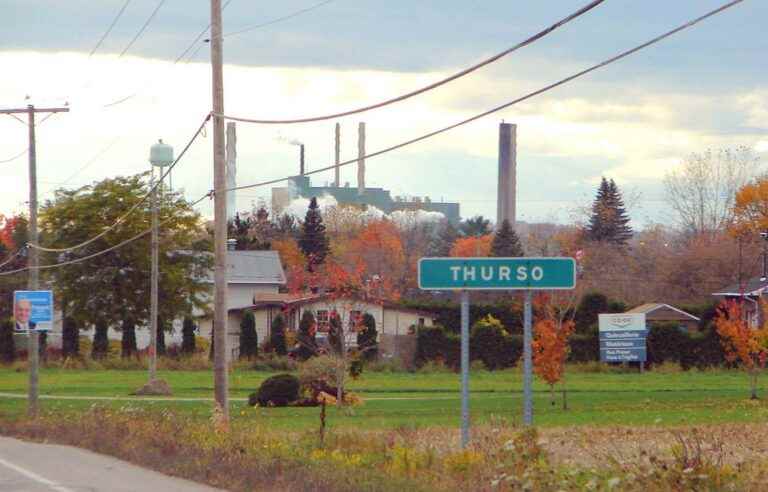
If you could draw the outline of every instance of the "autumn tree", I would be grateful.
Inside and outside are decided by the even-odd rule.
[[[759,162],[751,148],[741,146],[734,149],[725,149],[692,154],[685,159],[680,166],[666,175],[664,180],[666,200],[677,216],[677,221],[680,228],[689,235],[696,235],[724,230],[730,226],[734,218],[734,198],[738,202],[737,191],[744,188],[757,170]]]
[[[450,257],[486,257],[490,256],[493,237],[492,233],[482,236],[470,236],[457,239],[450,251]]]
[[[386,292],[401,292],[403,285],[402,281],[407,271],[407,267],[399,230],[395,224],[388,220],[376,220],[368,223],[351,242],[347,250],[346,264],[352,265],[359,262],[364,269],[363,274],[366,278],[375,278],[379,279],[378,285],[383,287]],[[368,293],[381,298],[380,292],[373,292]]]
[[[524,256],[524,252],[517,234],[507,219],[505,219],[499,228],[495,233],[491,245],[491,256],[498,257],[520,257]]]
[[[759,374],[765,367],[768,360],[768,322],[764,322],[762,327],[754,327],[750,324],[747,311],[745,312],[743,303],[736,300],[728,300],[721,304],[718,315],[715,319],[715,326],[718,333],[728,361],[733,362],[739,362],[749,375],[751,394],[751,399],[757,399],[757,383]],[[761,301],[759,308],[760,312],[760,318],[765,319],[766,309]]]
[[[604,242],[622,246],[626,245],[633,233],[629,225],[630,219],[626,211],[622,196],[613,180],[608,180],[603,177],[593,204],[588,226],[585,231],[585,236],[589,241]]]
[[[735,195],[733,214],[733,219],[731,231],[734,236],[742,235],[753,235],[759,232],[768,230],[768,175],[764,175],[750,183],[746,184],[739,189]]]
[[[539,316],[533,328],[534,334],[532,345],[534,369],[535,374],[547,383],[550,389],[551,403],[554,407],[555,402],[554,395],[554,386],[564,378],[565,364],[569,351],[568,339],[575,329],[575,324],[573,320],[568,318],[568,310],[557,309],[551,301],[551,296],[544,294],[537,296],[538,306],[537,312]],[[563,396],[563,410],[567,409],[564,389]]]
[[[299,247],[303,253],[307,260],[307,270],[311,272],[318,266],[323,264],[330,251],[329,239],[326,234],[326,229],[319,208],[316,197],[312,197],[302,227],[301,236],[298,242]]]

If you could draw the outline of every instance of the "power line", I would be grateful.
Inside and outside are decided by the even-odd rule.
[[[124,214],[120,217],[112,224],[95,236],[87,240],[75,245],[63,248],[49,248],[29,242],[27,246],[46,252],[66,252],[81,248],[99,239],[118,226],[128,217],[134,212],[150,197],[152,193],[160,184],[182,158],[200,134],[211,117],[209,113],[192,137],[175,160],[161,176],[159,180],[155,183],[145,195]]]
[[[148,18],[134,37],[123,50],[118,57],[119,58],[125,55],[125,54],[141,36],[147,28],[166,1],[167,0],[160,0],[160,1]]]
[[[110,149],[123,137],[117,136],[106,146],[74,173],[67,178],[61,183],[59,183],[61,186],[66,185],[86,169],[94,163],[103,155]]]
[[[132,0],[126,0],[122,7],[114,18],[110,25],[106,31],[102,36],[94,47],[89,54],[89,58],[92,57],[106,39],[121,17]]]
[[[594,0],[585,6],[543,30],[533,35],[521,42],[476,64],[438,81],[411,92],[377,103],[351,110],[326,115],[311,117],[279,120],[275,119],[253,119],[233,116],[219,115],[231,120],[249,123],[266,124],[292,124],[312,122],[334,119],[373,110],[393,104],[435,89],[441,86],[465,76],[510,54],[543,38],[554,31],[593,9],[606,0]]]
[[[304,175],[309,175],[327,171],[339,167],[357,163],[361,158],[366,159],[378,156],[430,138],[467,124],[537,96],[620,60],[643,49],[659,42],[679,32],[695,25],[744,1],[745,0],[734,0],[678,27],[654,38],[644,43],[605,60],[584,70],[511,101],[446,127],[366,155],[311,171],[305,172]],[[252,188],[279,183],[295,176],[265,181],[259,183],[231,188],[224,191],[233,191]],[[224,116],[228,119],[244,120]]]
[[[239,30],[223,34],[224,38],[242,34],[248,32],[290,19],[319,8],[334,1],[335,0],[326,0],[306,8],[298,10],[275,19],[261,23],[248,26]]]
[[[86,256],[52,264],[40,265],[33,269],[40,270],[44,270],[57,268],[86,261],[113,251],[141,238],[151,232],[151,227],[134,236],[106,249],[90,254]],[[32,269],[30,266],[4,272],[0,272],[0,276],[7,276],[23,272]],[[205,199],[210,197],[213,193],[207,193],[189,205],[192,208]],[[158,225],[161,227],[171,221],[174,217],[168,217]]]
[[[20,153],[11,157],[6,159],[0,160],[0,164],[8,163],[13,161],[21,157],[27,153],[29,149],[25,149]]]

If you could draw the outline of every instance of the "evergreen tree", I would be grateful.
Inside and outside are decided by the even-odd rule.
[[[375,318],[370,313],[365,313],[362,318],[362,329],[358,332],[357,339],[358,348],[361,350],[363,359],[372,360],[376,358],[378,351],[378,335]]]
[[[467,219],[460,224],[461,232],[466,236],[471,236],[478,237],[488,235],[491,231],[490,220],[486,219],[481,215],[477,215],[477,216]]]
[[[331,348],[337,355],[342,355],[344,347],[342,319],[337,312],[331,312],[329,316],[329,324],[328,341]]]
[[[9,364],[15,361],[16,355],[15,343],[13,333],[14,326],[12,321],[9,320],[4,322],[0,323],[0,363],[4,363]]]
[[[270,345],[275,353],[280,356],[285,356],[287,353],[285,331],[285,322],[282,315],[278,315],[273,319],[270,334]]]
[[[599,242],[606,242],[622,246],[626,245],[633,233],[629,223],[630,219],[626,211],[620,191],[614,181],[603,177],[593,204],[590,219],[585,234],[588,240]]]
[[[258,335],[256,331],[254,312],[247,310],[243,315],[240,325],[240,336],[239,334],[240,346],[239,357],[242,359],[252,359],[258,355]]]
[[[316,355],[317,353],[317,347],[315,335],[316,329],[316,319],[311,311],[305,310],[302,315],[299,326],[299,331],[297,335],[297,341],[299,346],[297,350],[297,355],[299,359],[304,361]]]
[[[502,223],[500,228],[496,232],[493,239],[491,247],[491,256],[498,257],[520,257],[524,256],[524,252],[518,236],[508,220],[506,218]]]
[[[330,250],[329,240],[326,234],[326,227],[323,223],[316,197],[312,197],[302,227],[301,237],[298,242],[299,247],[307,259],[307,271],[314,271],[314,267],[322,264]]]
[[[79,356],[79,329],[75,320],[71,317],[65,317],[63,321],[62,332],[62,353],[64,357],[75,357]]]
[[[38,350],[39,360],[46,362],[48,353],[47,348],[47,343],[48,331],[40,331],[38,339]]]
[[[167,326],[165,321],[163,318],[159,318],[157,324],[157,356],[166,356],[167,352],[165,340],[165,334]]]
[[[108,325],[102,320],[95,322],[95,330],[92,347],[91,356],[94,359],[103,359],[108,355],[109,347],[109,342],[107,334],[108,332]]]
[[[184,318],[182,330],[182,342],[181,353],[189,355],[194,354],[196,347],[195,332],[197,328],[194,323],[191,317],[188,316]]]
[[[121,358],[127,358],[136,354],[137,350],[135,323],[129,319],[123,319],[121,327],[122,334],[121,347]]]
[[[426,255],[432,257],[445,257],[450,256],[450,252],[456,240],[461,236],[459,232],[450,221],[445,221],[437,234],[433,236],[427,245],[426,251]]]
[[[598,314],[611,312],[608,298],[604,294],[597,292],[588,292],[581,300],[576,310],[574,318],[577,332],[582,333],[588,332],[590,328],[598,324]]]

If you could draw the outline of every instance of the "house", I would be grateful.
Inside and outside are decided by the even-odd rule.
[[[242,312],[249,310],[254,313],[258,338],[261,343],[269,337],[272,321],[278,314],[285,317],[287,331],[297,333],[301,318],[306,310],[313,314],[317,323],[317,337],[320,342],[327,336],[331,314],[335,311],[341,318],[347,346],[355,348],[357,334],[355,330],[357,318],[365,314],[371,314],[375,320],[378,333],[380,353],[384,355],[397,355],[403,345],[415,345],[415,334],[418,327],[432,326],[434,322],[434,314],[426,311],[404,307],[394,303],[371,298],[353,297],[334,298],[316,294],[293,294],[261,292],[255,295],[251,305],[235,308],[234,318],[242,319]],[[233,347],[239,346],[239,341],[233,341]]]
[[[765,297],[768,292],[768,279],[761,277],[756,277],[743,282],[731,285],[711,295],[721,297],[727,300],[736,300],[740,299],[744,301],[743,311],[751,326],[754,327],[760,326],[764,320],[759,305],[759,301]]]
[[[278,251],[227,251],[228,283],[227,296],[228,308],[227,345],[232,349],[231,353],[236,354],[239,343],[240,322],[244,308],[253,306],[255,297],[260,295],[273,296],[278,295],[280,288],[286,284],[286,278],[281,263]],[[199,334],[207,338],[211,339],[213,319],[211,315],[196,311],[195,315],[199,317]],[[213,271],[210,271],[206,280],[213,285]],[[210,312],[213,308],[213,297],[211,293],[208,300],[210,304]]]
[[[698,331],[700,318],[667,304],[659,303],[646,303],[625,312],[629,314],[645,313],[647,323],[678,323],[680,328],[689,333]]]

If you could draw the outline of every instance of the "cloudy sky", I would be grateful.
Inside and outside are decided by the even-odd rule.
[[[395,193],[461,202],[462,214],[495,216],[498,122],[518,123],[518,214],[523,221],[569,220],[573,209],[590,201],[600,175],[612,177],[633,197],[631,211],[635,225],[671,220],[664,208],[662,178],[690,153],[746,144],[768,161],[768,86],[765,57],[768,47],[763,22],[768,14],[768,2],[747,0],[740,5],[662,43],[582,79],[467,126],[368,162],[368,185],[386,187]],[[208,23],[207,0],[167,0],[142,36],[120,57],[159,0],[133,0],[97,53],[89,55],[125,0],[0,0],[0,107],[24,106],[28,95],[36,105],[70,103],[71,113],[53,116],[38,127],[38,173],[43,200],[58,187],[73,187],[118,174],[132,174],[146,169],[149,146],[159,137],[181,149],[210,109],[210,73],[207,44],[195,43],[192,60],[173,63]],[[588,0],[552,0],[545,2],[513,2],[497,0],[370,1],[332,0],[306,13],[224,38],[226,113],[261,118],[301,117],[348,109],[385,99],[424,85],[510,46],[586,4]],[[376,111],[342,119],[342,159],[355,158],[357,122],[367,122],[369,152],[395,144],[479,113],[596,63],[722,4],[717,0],[607,0],[603,5],[546,38],[478,72],[428,94]],[[291,126],[257,126],[238,123],[238,185],[297,174],[298,150],[284,140],[305,141],[309,170],[333,163],[333,121]],[[266,23],[320,3],[312,0],[265,2],[231,0],[224,14],[225,34]],[[211,134],[198,140],[174,173],[173,184],[194,200],[212,187]],[[0,212],[11,213],[25,207],[27,183],[26,158],[0,164]],[[25,151],[27,128],[8,116],[0,118],[0,162]],[[239,209],[269,195],[268,187],[238,194]],[[342,170],[342,181],[356,182],[354,167]],[[333,180],[329,173],[313,177],[315,184]],[[199,210],[211,215],[213,206],[205,201]]]

